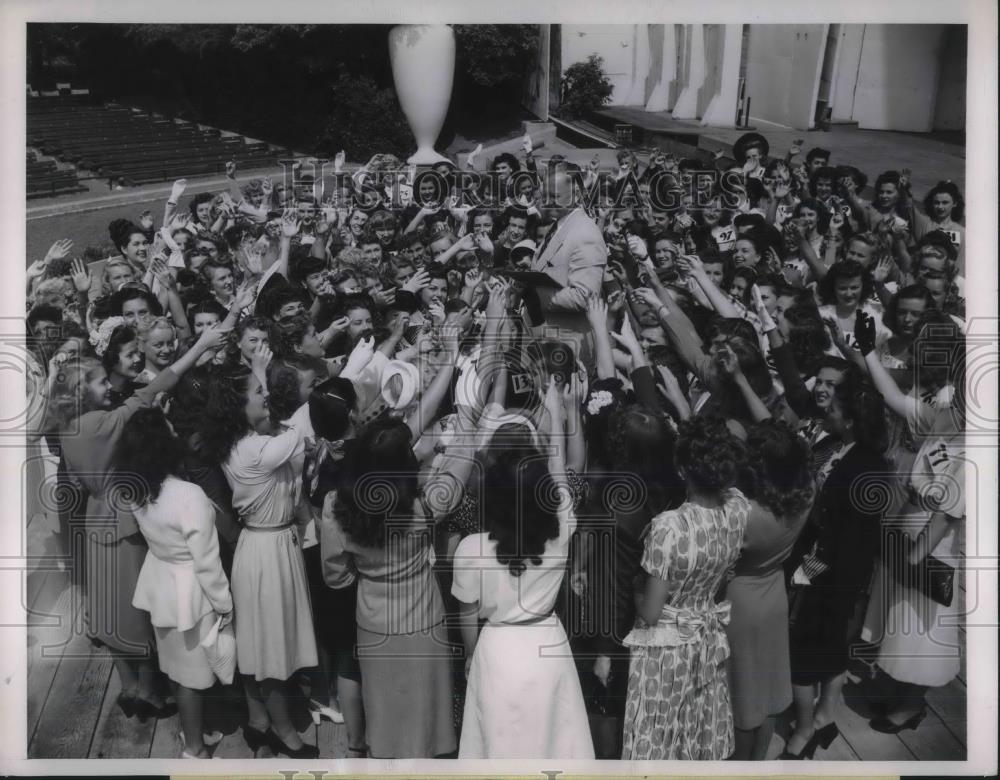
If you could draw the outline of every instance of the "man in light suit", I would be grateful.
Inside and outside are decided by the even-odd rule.
[[[587,365],[593,365],[593,340],[586,314],[588,297],[601,294],[608,253],[601,230],[576,201],[573,178],[564,170],[557,170],[549,176],[547,196],[545,200],[544,216],[556,220],[540,243],[532,261],[532,271],[547,275],[553,284],[532,284],[543,320],[530,323],[537,338],[553,338],[570,344],[579,358]]]

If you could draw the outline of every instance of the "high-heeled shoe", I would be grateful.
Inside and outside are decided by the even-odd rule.
[[[267,732],[268,743],[275,754],[279,754],[284,755],[292,759],[305,760],[315,759],[319,757],[319,750],[317,746],[304,743],[299,749],[293,750],[287,746],[279,736],[272,729]]]
[[[839,734],[839,729],[835,722],[832,722],[816,730],[803,748],[800,753],[796,754],[791,752],[787,748],[778,756],[779,760],[811,760],[814,756],[816,750],[819,746],[827,750]]]
[[[143,698],[136,697],[134,701],[134,708],[135,716],[143,723],[152,718],[157,720],[170,717],[178,713],[178,708],[176,703],[165,703],[158,707]]]
[[[310,700],[308,706],[314,725],[320,725],[321,719],[325,718],[335,724],[340,725],[345,723],[344,717],[341,711],[330,705],[324,705],[314,700]]]
[[[269,730],[260,730],[244,725],[242,731],[244,739],[252,755],[256,758],[256,752],[262,747],[269,744]]]
[[[897,724],[890,720],[887,715],[882,715],[869,721],[869,726],[874,730],[881,733],[890,734],[897,734],[905,730],[910,729],[915,730],[928,714],[925,708],[902,723]]]
[[[203,756],[199,756],[192,753],[187,749],[186,740],[183,730],[179,730],[177,734],[181,747],[181,758],[188,759],[209,759],[213,757],[212,752],[208,749],[218,744],[222,740],[224,735],[220,732],[216,731],[211,734],[203,735],[202,741],[208,755]]]
[[[136,712],[136,699],[134,696],[121,693],[116,697],[116,704],[127,718],[132,718]]]

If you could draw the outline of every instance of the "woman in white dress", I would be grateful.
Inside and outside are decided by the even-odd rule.
[[[233,601],[219,555],[214,506],[199,486],[176,477],[183,457],[183,446],[174,436],[160,409],[140,409],[127,423],[115,453],[116,466],[126,490],[130,490],[135,519],[149,548],[138,577],[132,605],[151,614],[160,668],[171,680],[180,713],[182,754],[186,758],[209,758],[206,745],[214,742],[203,737],[201,691],[212,688],[216,678],[201,642],[221,616],[225,624],[232,619]]]
[[[244,682],[249,718],[243,734],[252,752],[267,744],[273,751],[294,758],[317,758],[319,749],[302,741],[293,724],[288,709],[286,683],[297,671],[317,666],[318,659],[305,566],[293,513],[299,496],[305,439],[301,428],[274,426],[268,410],[266,368],[272,356],[268,346],[259,347],[252,361],[253,369],[220,378],[210,395],[203,435],[207,451],[220,462],[233,492],[233,505],[244,525],[235,550],[232,574],[232,588],[237,618],[235,625],[238,666]]]
[[[484,506],[489,533],[472,534],[461,541],[455,554],[452,593],[461,604],[462,638],[466,647],[468,684],[458,758],[537,758],[594,759],[594,750],[580,683],[564,628],[553,611],[566,566],[570,538],[576,525],[570,491],[565,477],[563,404],[553,381],[544,399],[551,433],[547,468],[539,452],[516,450],[501,454],[484,478],[491,488],[502,483],[510,489],[491,491],[493,499]],[[487,621],[480,634],[479,617]]]
[[[929,402],[914,394],[903,394],[878,362],[867,356],[871,375],[891,408],[901,417],[920,446],[913,461],[900,457],[900,466],[909,477],[904,485],[906,497],[893,514],[893,524],[903,535],[886,550],[886,563],[878,567],[861,639],[879,645],[878,666],[895,682],[884,711],[869,723],[874,730],[892,734],[917,727],[926,715],[925,695],[928,688],[944,686],[960,673],[959,626],[962,622],[959,599],[953,597],[947,605],[931,598],[920,579],[918,566],[929,555],[954,568],[952,583],[957,585],[964,541],[965,495],[964,387],[962,381],[951,382],[950,370],[940,364],[940,355],[950,355],[949,366],[964,366],[964,348],[957,328],[938,322],[923,325],[915,347],[919,370],[915,372],[918,385],[933,389],[943,382],[951,404]]]

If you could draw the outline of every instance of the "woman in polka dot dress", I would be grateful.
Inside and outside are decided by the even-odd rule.
[[[730,650],[724,629],[729,617],[729,602],[715,603],[715,595],[738,558],[749,513],[749,501],[734,487],[744,456],[743,445],[726,429],[724,419],[695,417],[681,425],[675,456],[677,470],[687,483],[687,501],[677,509],[664,512],[652,520],[646,537],[642,564],[647,584],[636,588],[638,620],[624,642],[631,650],[623,749],[623,760],[720,760],[728,758],[734,747],[734,727],[725,664]]]

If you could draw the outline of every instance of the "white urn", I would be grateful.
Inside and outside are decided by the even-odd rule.
[[[410,164],[429,165],[448,160],[433,149],[444,122],[450,101],[453,84],[456,46],[453,29],[447,25],[398,25],[389,31],[389,51],[397,97],[415,138],[418,150],[407,160]]]

